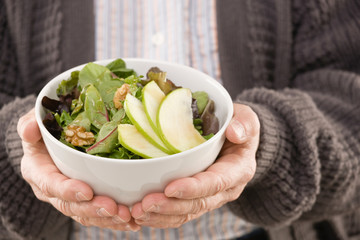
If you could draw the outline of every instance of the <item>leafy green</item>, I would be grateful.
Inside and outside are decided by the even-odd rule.
[[[117,59],[113,61],[106,66],[108,69],[120,78],[124,78],[128,77],[132,75],[136,75],[135,71],[132,69],[130,69],[126,68],[126,63],[121,59]]]
[[[127,115],[123,116],[125,117],[119,122],[122,124],[129,124],[133,125],[131,121]]]
[[[113,115],[111,120],[117,123],[120,123],[125,116],[126,112],[125,114],[125,110],[126,109],[122,108],[120,109]]]
[[[203,123],[202,119],[198,118],[194,119],[193,118],[193,123],[195,128],[201,135],[203,134],[202,127]]]
[[[113,150],[113,151],[109,156],[110,158],[123,159],[138,159],[143,158],[133,153],[122,146],[117,149]]]
[[[71,123],[71,125],[80,126],[84,127],[87,132],[90,131],[91,127],[91,122],[89,118],[87,116],[85,112],[80,112],[82,113],[79,113],[76,117]]]
[[[79,76],[79,85],[82,87],[80,88],[84,88],[88,85],[92,84],[96,84],[97,81],[102,81],[111,80],[112,76],[110,70],[104,66],[93,63],[89,63],[80,71]]]
[[[109,69],[109,70],[113,72],[119,69],[121,69],[126,68],[126,64],[125,61],[119,58],[120,59],[116,59],[105,66]]]
[[[70,78],[67,80],[62,80],[58,87],[56,91],[57,96],[60,96],[70,94],[75,87],[77,87],[79,78],[79,71],[73,71],[71,74]]]
[[[199,114],[201,115],[203,112],[208,103],[209,99],[208,94],[206,92],[202,91],[197,91],[193,93],[192,92],[192,96],[195,100],[196,99],[198,110]]]
[[[134,75],[133,75],[124,79],[124,82],[128,84],[129,84],[130,92],[132,95],[136,97],[140,100],[141,100],[142,96],[142,85],[140,84],[141,80],[140,78]]]
[[[53,115],[56,121],[59,126],[61,125],[60,116],[58,113],[54,113]]]
[[[64,111],[62,111],[62,112],[59,119],[60,123],[61,128],[62,127],[65,127],[70,124],[73,120],[69,114],[68,112]]]
[[[87,116],[91,122],[96,128],[101,129],[101,128],[105,123],[109,121],[108,116],[107,110],[99,92],[98,91],[93,85],[90,85],[87,89],[85,95],[85,102],[84,106],[85,112]]]
[[[72,105],[75,105],[71,107],[73,108],[72,109],[71,116],[73,116],[77,114],[83,109],[85,98],[86,88],[83,88],[78,99],[74,99]]]
[[[143,158],[122,147],[118,141],[118,124],[133,124],[126,114],[124,108],[116,109],[113,100],[115,92],[125,83],[129,85],[130,93],[141,101],[142,99],[142,88],[149,82],[153,80],[157,83],[164,93],[167,94],[178,87],[167,78],[167,74],[156,67],[151,68],[147,73],[147,78],[142,80],[143,76],[138,76],[134,70],[127,68],[126,63],[121,59],[117,59],[105,66],[99,65],[95,63],[89,63],[80,71],[73,71],[69,79],[61,81],[56,91],[59,100],[46,99],[44,107],[50,110],[51,119],[49,119],[59,127],[55,129],[59,134],[58,139],[65,144],[77,150],[98,156],[122,159],[136,159]],[[214,110],[208,97],[207,93],[200,91],[193,93],[192,109],[196,109],[196,115],[194,115],[194,126],[205,139],[211,138],[217,123],[212,120]],[[96,140],[94,144],[90,146],[74,146],[70,143],[66,141],[64,131],[69,125],[82,126],[88,132],[92,132]]]
[[[110,153],[117,146],[118,142],[118,134],[117,129],[118,123],[114,121],[112,121],[104,124],[100,130],[97,137],[96,142],[90,147],[86,150],[88,154],[106,153]]]
[[[214,136],[214,133],[210,133],[210,134],[203,136],[206,140],[208,140]]]
[[[97,88],[104,102],[107,106],[112,106],[114,95],[117,89],[121,87],[124,83],[124,81],[123,81],[115,79],[113,80],[107,81],[96,84],[96,88]]]
[[[171,91],[173,90],[173,87],[170,81],[167,81],[166,77],[167,73],[165,72],[160,71],[160,72],[149,71],[147,74],[149,81],[155,81],[160,88],[165,94],[166,95]]]

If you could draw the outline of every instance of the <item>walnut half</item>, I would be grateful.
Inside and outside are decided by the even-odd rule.
[[[65,140],[75,146],[81,146],[90,145],[94,143],[95,142],[95,138],[93,133],[91,132],[86,132],[86,130],[85,128],[81,126],[69,125],[65,131]]]
[[[114,95],[113,101],[115,106],[115,108],[119,109],[123,107],[122,101],[123,102],[125,99],[128,92],[129,94],[130,89],[130,85],[125,83],[121,87],[117,89]]]

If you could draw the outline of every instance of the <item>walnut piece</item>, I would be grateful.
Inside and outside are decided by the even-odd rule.
[[[90,145],[94,143],[95,142],[95,138],[93,133],[91,132],[86,132],[86,130],[85,128],[81,126],[69,125],[65,131],[65,140],[75,146],[81,146]]]
[[[117,89],[114,95],[113,101],[115,106],[115,108],[119,109],[123,107],[123,105],[122,103],[125,99],[127,94],[129,93],[130,89],[130,85],[128,84],[124,84],[119,88]]]

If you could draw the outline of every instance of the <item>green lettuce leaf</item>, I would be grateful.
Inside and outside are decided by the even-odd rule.
[[[113,149],[117,146],[118,142],[118,133],[117,129],[118,123],[113,121],[112,122],[108,122],[103,125],[98,134],[98,136],[95,143],[85,151],[90,154],[105,153],[109,153],[113,151]]]
[[[79,84],[81,88],[85,88],[86,86],[91,84],[95,84],[99,81],[104,81],[111,80],[112,76],[110,70],[104,66],[97,64],[93,63],[89,63],[80,71],[79,76]]]
[[[128,77],[132,75],[136,75],[135,71],[132,69],[130,69],[126,68],[126,63],[121,59],[116,59],[107,65],[106,67],[117,76],[120,78],[124,78]]]
[[[192,94],[192,96],[195,100],[196,98],[197,103],[198,111],[200,115],[202,114],[209,101],[209,98],[207,93],[203,91],[197,91]]]
[[[56,91],[57,96],[61,96],[66,95],[71,93],[74,88],[78,85],[79,77],[79,71],[73,71],[71,74],[70,78],[67,80],[63,80],[59,85]]]
[[[108,113],[104,103],[99,92],[98,91],[93,85],[89,85],[87,89],[85,95],[85,102],[84,106],[85,112],[88,118],[95,127],[99,129],[107,122],[109,121]]]

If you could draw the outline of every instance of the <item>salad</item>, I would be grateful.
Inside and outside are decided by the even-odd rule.
[[[157,67],[150,68],[145,76],[139,75],[132,69],[127,68],[125,62],[121,59],[117,59],[105,66],[94,63],[89,63],[79,71],[73,71],[68,79],[61,81],[56,91],[58,99],[52,99],[46,96],[42,100],[42,105],[47,110],[43,122],[48,131],[58,140],[72,148],[90,154],[104,157],[122,159],[134,159],[160,157],[181,152],[194,147],[204,142],[213,136],[219,129],[219,122],[214,113],[214,103],[204,91],[191,92],[190,89],[175,85],[171,80],[167,79],[166,73]]]

